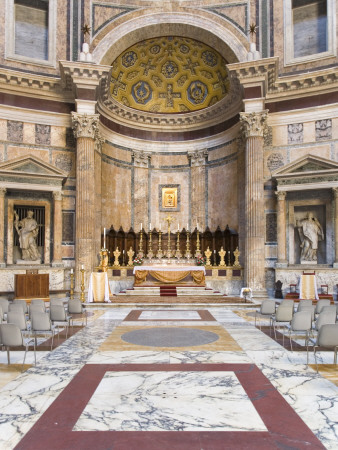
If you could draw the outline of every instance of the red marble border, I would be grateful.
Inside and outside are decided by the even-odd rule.
[[[166,322],[174,321],[177,322],[181,321],[188,322],[186,321],[192,322],[207,321],[216,321],[216,320],[209,311],[203,310],[169,310],[179,312],[189,311],[193,311],[198,313],[201,319],[139,319],[143,311],[163,311],[168,312],[168,310],[132,310],[123,321],[132,321],[147,322],[149,321],[154,322],[158,321],[161,322],[165,321]]]
[[[149,364],[132,365],[89,364],[84,366],[15,448],[17,450],[56,450],[81,449],[156,450],[196,450],[253,449],[267,450],[276,449],[325,449],[322,444],[261,372],[254,364]],[[227,432],[207,431],[203,432],[163,431],[158,432],[140,431],[71,431],[107,371],[153,371],[187,371],[230,371],[235,373],[268,430],[267,432],[247,432],[235,431]]]

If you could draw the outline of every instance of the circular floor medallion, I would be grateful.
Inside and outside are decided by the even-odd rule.
[[[217,341],[220,337],[215,333],[199,329],[189,328],[164,327],[162,328],[152,328],[132,331],[125,333],[121,336],[122,340],[131,344],[155,347],[179,347],[196,346],[208,344]]]

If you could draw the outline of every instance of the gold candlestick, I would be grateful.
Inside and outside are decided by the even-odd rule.
[[[74,299],[74,274],[72,270],[73,270],[72,268],[70,275],[70,299]]]
[[[140,234],[139,249],[138,255],[142,257],[143,257],[144,253],[143,255],[143,232],[141,228]]]
[[[177,234],[176,251],[175,255],[178,259],[182,257],[182,255],[180,251],[180,232],[178,229]]]
[[[159,236],[158,247],[157,258],[161,259],[163,256],[162,248],[161,247],[161,243],[162,245],[161,240],[162,233],[163,232],[159,231]]]
[[[84,268],[82,268],[80,269],[81,275],[81,290],[80,299],[83,304],[85,301],[85,286],[84,282],[85,278],[84,275],[85,271]]]
[[[171,249],[170,229],[170,225],[171,223],[174,219],[169,214],[167,218],[165,219],[168,223],[168,238],[167,251],[166,256],[169,258],[171,258],[172,254]]]
[[[200,246],[199,230],[197,228],[197,235],[196,246],[196,250],[195,257],[197,257],[201,255]]]
[[[187,231],[187,236],[186,247],[185,258],[187,258],[189,260],[192,256],[190,250],[190,233],[191,232]]]
[[[149,250],[147,254],[147,258],[152,259],[154,255],[152,249],[152,232],[150,229],[149,234]]]

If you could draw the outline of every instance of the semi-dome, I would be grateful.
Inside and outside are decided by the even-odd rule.
[[[112,72],[110,94],[119,103],[138,110],[156,113],[181,113],[200,110],[215,104],[227,95],[229,88],[229,82],[226,66],[227,62],[219,53],[207,45],[194,39],[182,37],[159,37],[142,41],[125,50],[112,64]]]

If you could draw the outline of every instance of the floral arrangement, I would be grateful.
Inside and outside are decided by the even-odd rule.
[[[205,265],[206,261],[206,258],[201,255],[198,255],[196,258],[196,265],[200,266]]]
[[[134,258],[133,263],[133,264],[138,266],[142,265],[143,261],[143,259],[141,255],[138,255]]]

